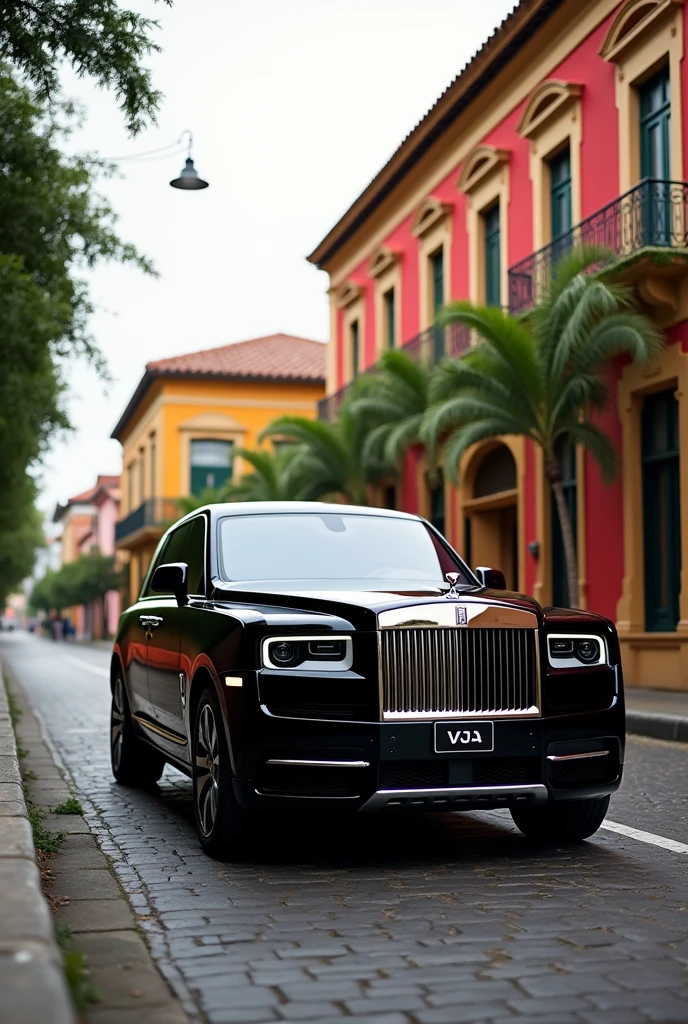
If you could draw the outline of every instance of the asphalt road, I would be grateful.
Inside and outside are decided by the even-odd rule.
[[[612,801],[608,826],[577,847],[543,849],[519,835],[505,811],[431,816],[413,820],[361,818],[324,828],[314,819],[267,835],[258,860],[241,866],[213,862],[200,851],[193,830],[190,781],[169,768],[157,792],[143,793],[118,787],[110,776],[108,742],[109,696],[107,651],[52,642],[17,633],[0,636],[0,653],[35,704],[102,845],[140,917],[158,964],[188,1008],[212,1024],[260,1024],[280,1020],[326,1024],[360,1020],[373,1024],[452,1024],[527,1020],[547,1024],[638,1024],[649,1021],[688,1022],[688,746],[634,738],[629,741],[624,785]]]

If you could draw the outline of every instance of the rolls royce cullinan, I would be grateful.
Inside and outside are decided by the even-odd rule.
[[[123,613],[112,657],[111,757],[114,776],[121,784],[155,784],[167,762],[192,778],[195,820],[202,848],[222,858],[244,851],[258,816],[298,809],[311,813],[443,811],[507,808],[525,835],[552,841],[580,841],[598,830],[621,779],[624,750],[624,706],[618,641],[613,623],[588,612],[539,606],[530,596],[507,592],[501,571],[469,567],[432,525],[416,515],[367,507],[292,502],[219,504],[199,509],[171,527],[161,540],[136,603]]]

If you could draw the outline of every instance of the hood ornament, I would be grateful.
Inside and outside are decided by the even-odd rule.
[[[460,579],[460,574],[453,572],[445,572],[445,578],[451,586],[445,597],[448,599],[460,600],[460,595],[456,588]]]

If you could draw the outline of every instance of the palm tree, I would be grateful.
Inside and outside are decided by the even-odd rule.
[[[230,484],[224,492],[222,500],[229,501],[274,501],[297,500],[300,489],[300,480],[289,470],[297,450],[296,446],[290,446],[283,451],[273,452],[262,450],[250,450],[238,448],[233,455],[239,456],[253,468],[253,472],[242,475],[238,482]]]
[[[363,454],[364,460],[400,467],[407,449],[420,442],[420,426],[429,404],[428,391],[431,375],[426,366],[413,360],[401,349],[385,351],[378,362],[377,372],[358,378],[349,402],[352,415],[363,419],[366,431]]]
[[[634,310],[630,290],[607,280],[604,272],[611,258],[606,251],[585,247],[564,257],[554,268],[546,294],[530,312],[516,319],[496,308],[477,306],[465,301],[450,303],[440,314],[441,324],[462,323],[473,329],[481,340],[461,358],[443,362],[436,370],[429,389],[434,404],[424,419],[421,433],[431,449],[443,440],[444,464],[455,483],[461,458],[470,446],[485,440],[511,434],[528,438],[543,451],[546,477],[553,493],[561,527],[570,602],[577,606],[579,597],[578,576],[572,526],[562,484],[562,469],[557,454],[560,439],[585,447],[600,466],[604,479],[612,480],[616,471],[616,454],[610,439],[592,422],[591,413],[605,407],[609,392],[602,373],[616,355],[624,354],[635,361],[647,361],[662,348],[662,336],[649,320]]]
[[[278,436],[293,443],[295,448],[287,469],[290,491],[300,500],[332,499],[338,497],[355,504],[367,504],[369,488],[391,469],[377,454],[366,451],[365,445],[368,428],[365,416],[354,414],[352,406],[347,402],[342,408],[336,421],[331,423],[299,417],[286,416],[273,421],[263,432],[260,439]]]
[[[224,486],[217,488],[206,488],[197,494],[191,494],[187,496],[182,496],[175,499],[175,503],[179,512],[178,519],[192,512],[199,508],[209,504],[213,504],[227,500],[224,496],[225,490]],[[175,520],[171,520],[168,526]]]

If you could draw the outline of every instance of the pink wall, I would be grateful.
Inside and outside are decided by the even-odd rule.
[[[615,97],[615,66],[600,58],[598,50],[614,16],[608,18],[547,77],[582,84],[581,208],[584,219],[614,200],[619,195],[618,118]],[[623,505],[621,481],[605,484],[593,459],[585,455],[585,483],[587,564],[582,571],[588,583],[588,607],[614,619],[623,576]],[[516,128],[525,100],[481,141],[510,150],[510,199],[508,213],[508,263],[510,267],[532,253],[532,186],[529,173],[530,143],[518,135]],[[400,255],[402,271],[401,343],[417,335],[419,328],[418,242],[410,233],[411,216],[407,216],[382,243]],[[430,191],[432,196],[452,204],[452,259],[450,271],[451,299],[468,296],[468,242],[466,230],[466,197],[455,187],[460,169],[458,165]],[[365,289],[368,305],[366,317],[366,366],[375,362],[374,313],[374,285],[365,270],[372,251],[350,277]],[[543,540],[537,536],[535,493],[535,456],[531,445],[526,446],[525,541]],[[614,366],[609,373],[611,405],[596,421],[621,451],[621,427],[615,399],[620,366]],[[418,509],[416,469],[420,453],[415,450],[408,454],[401,490],[401,507],[411,511]],[[524,561],[526,589],[532,592],[537,572],[536,561],[525,551],[519,554]],[[669,341],[679,341],[688,351],[688,324],[683,324],[669,333]],[[336,344],[339,385],[343,383],[341,318],[339,318]],[[688,105],[688,61],[682,64],[684,103]],[[688,170],[688,131],[684,131],[684,165]],[[684,14],[685,49],[688,53],[688,14]],[[450,517],[450,532],[456,525]]]
[[[115,526],[118,516],[119,503],[111,497],[105,497],[98,507],[96,524],[97,546],[103,555],[113,555],[115,551]]]

